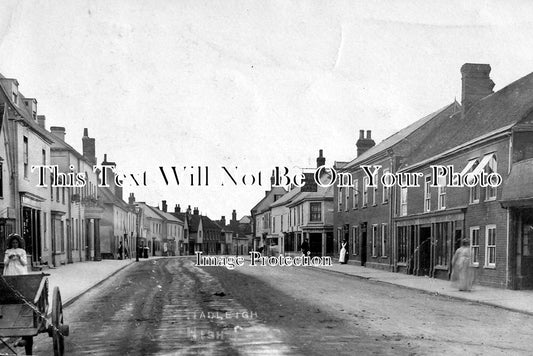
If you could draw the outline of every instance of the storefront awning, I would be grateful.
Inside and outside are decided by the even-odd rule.
[[[503,184],[502,197],[500,201],[501,205],[506,208],[508,207],[533,206],[533,159],[522,161],[512,165],[511,172]]]

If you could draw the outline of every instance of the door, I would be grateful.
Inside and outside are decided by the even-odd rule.
[[[420,240],[419,249],[419,266],[418,275],[429,276],[430,271],[431,245],[431,227],[430,226],[426,227],[420,227],[420,235],[419,242]]]
[[[361,224],[361,237],[360,246],[361,252],[360,250],[361,262],[361,266],[365,266],[367,259],[367,223],[365,222]]]

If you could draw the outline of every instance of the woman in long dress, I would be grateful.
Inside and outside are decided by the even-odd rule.
[[[468,241],[464,241],[461,247],[457,249],[452,259],[452,272],[451,277],[452,285],[460,291],[471,291],[474,278],[474,274],[475,272],[471,265],[471,250]]]
[[[17,234],[12,234],[9,238],[7,244],[8,248],[5,252],[4,263],[4,269],[3,274],[8,276],[17,275],[22,275],[28,273],[27,268],[27,260],[26,253],[23,247],[23,241],[21,237]]]
[[[346,250],[347,242],[345,239],[342,243],[341,248],[339,255],[339,262],[342,264],[346,264],[347,262],[346,256],[347,248]]]

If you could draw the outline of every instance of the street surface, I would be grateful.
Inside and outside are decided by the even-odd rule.
[[[251,267],[248,263],[231,271],[223,267],[194,267],[192,258],[174,258],[144,261],[133,265],[83,296],[65,310],[65,322],[70,325],[70,336],[65,339],[67,355],[281,355],[406,355],[449,354],[489,355],[530,354],[533,337],[533,318],[527,315],[365,280],[308,267]],[[35,355],[52,355],[50,337],[40,334],[35,340]]]

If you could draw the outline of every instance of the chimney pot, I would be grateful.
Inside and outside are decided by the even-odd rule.
[[[50,130],[53,135],[59,138],[64,141],[65,141],[65,136],[66,134],[65,129],[66,128],[57,126],[54,126],[50,127]]]
[[[375,142],[374,141],[371,137],[371,130],[367,130],[367,138],[364,138],[364,130],[360,130],[360,137],[356,143],[357,151],[357,156],[359,156],[374,146],[375,146]]]
[[[45,128],[45,123],[46,119],[45,115],[37,115],[37,118],[38,124],[40,127]]]
[[[360,132],[359,139],[364,139],[364,130],[363,130],[358,131]]]
[[[494,83],[490,78],[491,66],[487,64],[465,63],[461,68],[462,80],[462,99],[463,113],[465,113],[479,100],[493,93]]]
[[[367,130],[367,139],[371,139],[371,130]]]
[[[323,156],[323,151],[321,148],[319,151],[319,157],[317,157],[316,161],[317,165],[316,167],[318,168],[324,165],[325,165],[325,161],[326,161],[324,157]]]

